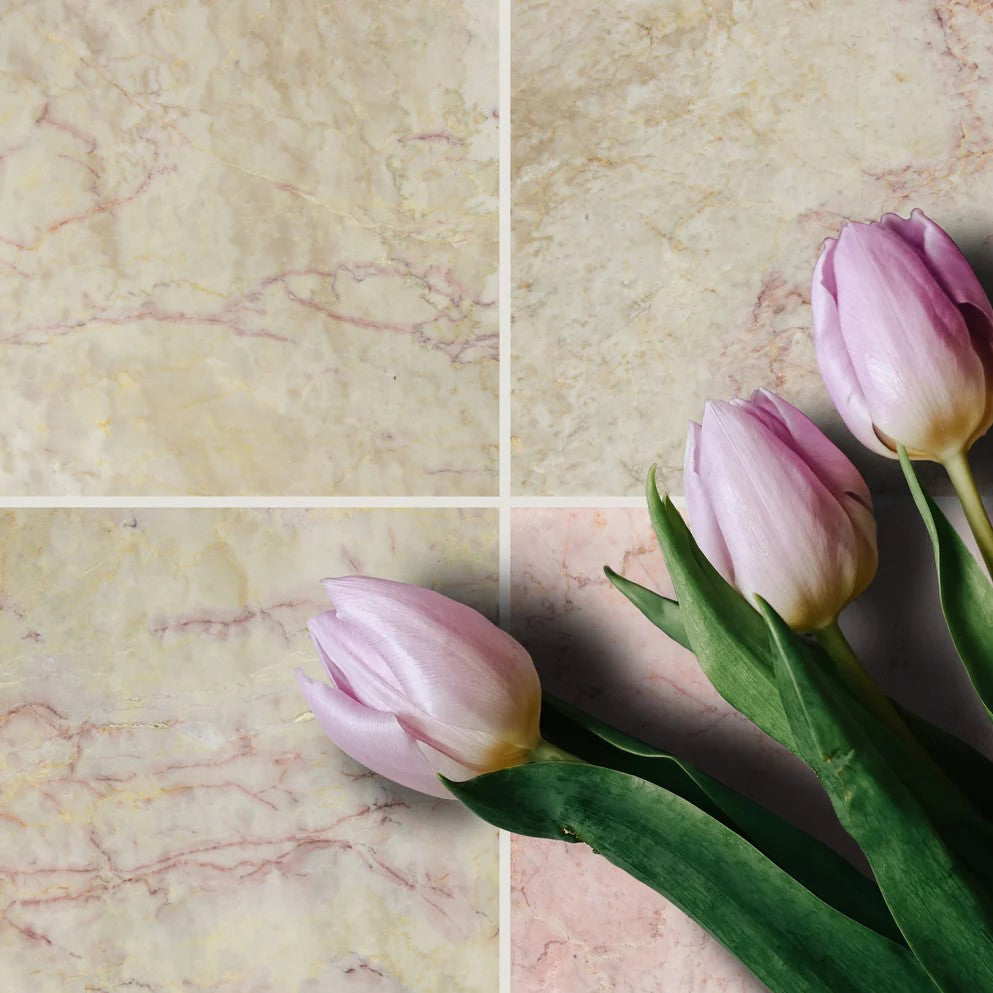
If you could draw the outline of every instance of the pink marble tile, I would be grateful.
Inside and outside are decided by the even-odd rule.
[[[639,736],[693,758],[708,769],[761,795],[785,775],[812,800],[815,795],[797,763],[723,702],[708,683],[690,653],[671,642],[640,615],[606,580],[601,567],[607,563],[645,586],[672,593],[645,511],[637,510],[528,510],[514,512],[512,539],[512,606],[514,631],[534,655],[546,688]],[[581,846],[514,837],[512,847],[512,991],[516,993],[757,993],[766,989],[710,936],[663,898]]]
[[[856,859],[860,854],[843,832],[809,771],[719,699],[689,652],[674,644],[642,617],[603,577],[605,563],[641,584],[671,595],[672,589],[646,513],[637,509],[520,509],[514,512],[512,536],[512,603],[514,632],[534,655],[546,688],[648,741],[670,749],[764,803]],[[664,899],[580,846],[515,837],[512,844],[512,990],[516,993],[756,993],[765,988],[712,938]],[[888,498],[877,505],[881,567],[874,585],[845,613],[845,626],[869,668],[889,693],[992,754],[991,726],[956,657],[937,607],[933,562],[923,527],[909,499]],[[952,499],[939,501],[954,524],[964,531],[962,515]]]
[[[584,846],[542,840],[514,838],[512,849],[512,993],[729,993],[761,993],[767,989],[694,922],[648,888],[595,856]]]

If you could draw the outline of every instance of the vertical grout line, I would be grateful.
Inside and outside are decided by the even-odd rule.
[[[511,118],[511,0],[499,0],[498,16],[499,112],[498,139],[498,292],[499,306],[499,510],[499,582],[498,603],[500,627],[509,629],[511,617],[510,603],[511,527],[511,378],[510,374],[511,354],[511,144],[510,140]],[[510,837],[508,832],[501,830],[498,835],[499,993],[511,993],[511,942]]]
[[[510,119],[510,0],[500,0],[499,52],[499,180],[498,185],[499,205],[498,292],[500,304],[499,309],[499,493],[502,509],[508,509],[511,492],[511,341],[511,200],[510,177],[511,166]]]

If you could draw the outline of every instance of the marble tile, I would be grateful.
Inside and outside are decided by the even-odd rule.
[[[837,823],[824,796],[806,768],[729,707],[714,691],[691,655],[652,626],[606,581],[601,568],[606,563],[639,583],[671,596],[672,589],[645,511],[517,509],[512,523],[512,604],[514,633],[533,654],[546,688],[639,737],[674,752],[772,808],[857,861],[861,855]],[[766,988],[704,931],[664,899],[581,846],[514,837],[512,847],[512,993],[759,993]],[[933,570],[924,529],[908,500],[886,500],[879,508],[882,567],[874,585],[845,615],[845,627],[879,682],[896,697],[993,754],[993,730],[957,659],[936,606]],[[945,511],[961,527],[962,515],[946,500]]]
[[[992,119],[993,111],[993,6],[959,0],[842,0],[838,2],[585,0],[566,5],[548,0],[516,0],[513,26],[514,490],[526,494],[637,494],[649,464],[658,460],[663,484],[680,493],[685,425],[701,415],[703,402],[769,386],[804,408],[851,449],[879,486],[902,488],[895,467],[862,454],[842,429],[818,377],[809,332],[809,278],[821,242],[847,218],[867,219],[920,206],[951,232],[988,284],[993,286]]]
[[[497,99],[496,5],[486,0],[272,4],[263,0],[158,2],[36,0],[0,9],[0,385],[6,415],[0,430],[0,492],[50,494],[481,494],[496,489],[497,387],[496,239]]]
[[[602,574],[606,563],[638,582],[671,595],[670,584],[645,511],[635,510],[517,509],[512,518],[512,620],[514,633],[532,653],[546,689],[647,740],[678,752],[754,795],[767,795],[771,784],[787,777],[813,801],[816,793],[793,759],[725,704],[706,680],[691,654],[668,640],[618,594]],[[712,938],[666,900],[583,847],[514,836],[512,844],[512,991],[518,993],[759,993],[766,989]]]
[[[135,989],[164,993],[374,993],[450,990],[460,993],[495,993],[497,986],[497,833],[453,802],[434,800],[387,783],[352,762],[323,736],[298,693],[292,670],[319,671],[304,621],[326,605],[319,577],[358,570],[432,585],[494,614],[496,598],[496,518],[489,511],[32,511],[4,513],[0,537],[0,988],[96,993]]]

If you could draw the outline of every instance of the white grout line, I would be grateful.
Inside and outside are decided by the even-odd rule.
[[[322,508],[355,509],[460,509],[486,508],[495,509],[499,506],[498,498],[490,496],[364,496],[323,497],[319,496],[162,496],[0,496],[0,507],[25,508],[165,508],[188,509],[291,508],[307,509]]]
[[[512,280],[511,261],[511,0],[499,0],[498,54],[499,66],[498,190],[499,233],[498,246],[499,354],[499,584],[498,598],[499,623],[505,630],[509,629],[511,617],[510,595],[511,587],[511,319]],[[498,983],[500,993],[511,993],[511,911],[510,834],[502,829],[498,835],[498,904],[499,950]]]
[[[509,499],[512,508],[539,509],[545,508],[552,509],[586,508],[593,509],[632,508],[644,508],[647,502],[643,496],[633,496],[629,497],[584,495],[580,496],[543,497],[516,496]]]
[[[502,494],[498,496],[384,496],[380,497],[256,496],[38,496],[0,496],[0,508],[59,509],[144,509],[321,509],[488,509],[502,511],[513,509],[573,509],[644,508],[645,500],[641,497],[594,496],[533,497]],[[505,542],[501,531],[501,548]]]

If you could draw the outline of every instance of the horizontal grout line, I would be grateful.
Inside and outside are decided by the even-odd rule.
[[[170,509],[419,509],[498,509],[503,505],[513,509],[574,509],[642,508],[646,504],[643,497],[590,496],[541,497],[517,496],[501,498],[495,496],[431,497],[405,496],[387,497],[229,496],[219,497],[133,496],[0,496],[0,508],[23,509],[139,509],[143,508]]]
[[[644,496],[630,497],[583,495],[585,496],[541,497],[518,496],[511,497],[509,501],[512,508],[542,508],[557,509],[581,508],[598,509],[623,508],[641,508],[645,506],[645,500]]]
[[[233,496],[211,497],[157,496],[70,496],[36,497],[0,496],[0,507],[17,508],[75,508],[90,509],[113,508],[200,509],[237,509],[241,508],[288,509],[450,509],[498,508],[499,500],[495,497],[357,497],[281,496]]]

